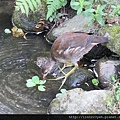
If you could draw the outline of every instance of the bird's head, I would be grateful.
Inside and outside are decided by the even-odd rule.
[[[42,70],[43,80],[45,79],[47,75],[51,72],[52,69],[55,64],[55,61],[51,60],[53,59],[48,59],[48,60],[45,65],[42,66]]]

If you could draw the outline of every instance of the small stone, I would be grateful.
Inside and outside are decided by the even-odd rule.
[[[107,87],[110,86],[110,85],[112,81],[111,76],[110,78],[111,75],[114,76],[118,75],[118,73],[120,70],[120,61],[118,60],[112,60],[102,59],[98,61],[96,65],[96,70],[98,73],[98,78],[100,82],[101,83]]]

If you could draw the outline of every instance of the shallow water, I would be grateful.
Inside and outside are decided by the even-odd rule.
[[[21,37],[17,38],[13,37],[12,34],[5,34],[3,29],[7,28],[11,29],[12,28],[11,19],[11,15],[7,13],[1,13],[1,10],[0,12],[0,114],[12,114],[16,113],[17,114],[44,114],[47,112],[47,108],[50,102],[55,96],[59,87],[61,83],[61,82],[58,81],[60,84],[56,84],[56,81],[47,81],[46,86],[46,90],[47,91],[43,92],[38,91],[35,87],[33,88],[27,88],[25,84],[26,84],[26,80],[31,78],[31,77],[35,75],[39,75],[40,78],[41,76],[41,72],[40,70],[34,62],[35,61],[37,60],[37,56],[39,56],[39,53],[49,51],[51,46],[46,42],[43,36],[43,34],[36,36],[38,35],[29,35],[27,36],[28,40],[25,40],[25,39]],[[1,8],[1,3],[0,6]]]
[[[6,35],[2,32],[0,39],[0,87],[0,113],[19,113],[17,114],[24,113],[45,113],[50,101],[52,100],[56,93],[54,89],[56,85],[55,84],[55,82],[48,82],[47,91],[45,92],[40,92],[34,88],[27,88],[25,84],[26,84],[26,80],[30,78],[34,75],[37,75],[33,72],[30,71],[37,68],[39,72],[39,68],[33,63],[31,63],[31,58],[38,53],[49,50],[50,46],[46,43],[43,37],[44,36],[34,36],[34,39],[30,39],[26,40],[22,38],[15,38],[10,35]],[[51,88],[51,84],[48,84],[51,83],[55,86],[54,87],[52,90]]]

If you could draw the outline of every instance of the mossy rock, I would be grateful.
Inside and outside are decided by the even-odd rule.
[[[105,31],[108,38],[109,38],[109,43],[108,41],[107,47],[112,51],[118,54],[119,56],[120,54],[120,25],[114,25],[111,27],[104,27],[104,31]]]
[[[43,7],[39,6],[37,10],[33,11],[35,12],[30,11],[28,16],[27,18],[26,14],[20,12],[22,11],[20,10],[15,9],[12,17],[13,21],[12,21],[14,25],[18,27],[19,28],[21,28],[26,31],[33,31],[33,30],[35,26],[40,20],[40,18],[45,18],[46,16],[46,12],[45,7]]]

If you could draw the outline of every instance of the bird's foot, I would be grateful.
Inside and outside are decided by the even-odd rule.
[[[59,65],[58,67],[62,73],[64,69],[68,67],[72,67],[74,65],[72,63],[68,62],[66,64],[65,62],[62,68],[61,69]]]
[[[51,79],[47,79],[50,80],[59,80],[65,78],[67,78],[66,74],[65,76],[62,76],[57,78]]]
[[[67,74],[65,76],[62,76],[54,79],[48,79],[48,80],[60,80],[60,79],[63,79],[61,86],[59,87],[59,90],[61,89],[64,84],[68,76],[67,76]],[[63,78],[64,78],[64,79]]]
[[[70,76],[76,69],[79,66],[77,64],[75,64],[75,67],[70,71],[66,75],[63,71],[61,71],[65,75],[54,79],[49,79],[49,80],[60,80],[60,79],[63,79],[62,83],[59,89],[61,89],[64,84],[68,76]],[[61,68],[60,69],[61,69]],[[63,78],[64,78],[64,79]]]

